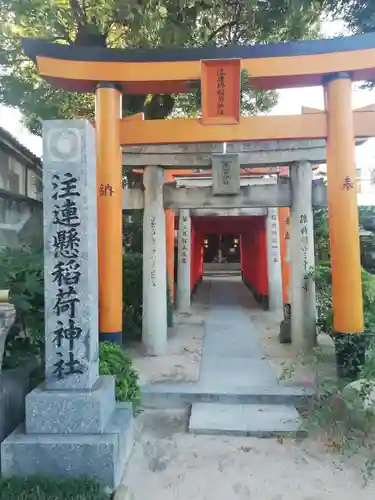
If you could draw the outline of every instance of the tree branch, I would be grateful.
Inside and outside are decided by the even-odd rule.
[[[87,23],[87,19],[86,18],[85,13],[79,3],[78,0],[69,0],[69,3],[72,10],[74,16],[79,24],[83,26]]]
[[[241,15],[243,12],[243,6],[239,3],[238,2],[236,6],[235,19],[235,26],[234,24],[235,29],[233,35],[233,39],[234,43],[238,43],[238,38],[240,30],[241,23],[240,22]]]
[[[228,28],[229,28],[233,27],[236,23],[236,21],[235,21],[231,20],[233,21],[227,22],[225,23],[218,28],[214,30],[211,34],[208,39],[209,42],[213,40],[218,34]]]

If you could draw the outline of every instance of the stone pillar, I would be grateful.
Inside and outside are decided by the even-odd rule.
[[[143,249],[143,310],[142,339],[149,355],[158,356],[165,354],[167,349],[167,288],[165,216],[163,202],[164,171],[161,167],[149,166],[144,169],[143,179],[144,189]]]
[[[18,428],[1,444],[2,475],[45,475],[54,477],[75,476],[94,476],[105,486],[116,487],[120,481],[132,444],[132,409],[127,405],[116,406],[114,377],[99,377],[98,296],[97,219],[95,136],[94,128],[88,122],[77,120],[45,122],[43,128],[43,172],[45,319],[46,381],[26,396],[25,425]]]
[[[281,270],[280,247],[279,221],[277,208],[269,208],[266,223],[267,245],[267,257],[268,279],[268,291],[269,311],[278,311],[282,312],[283,308],[282,291],[282,275]]]
[[[189,209],[181,209],[179,216],[178,250],[178,266],[177,289],[177,307],[179,312],[185,313],[190,311],[191,301],[191,285],[190,281],[191,279],[190,275],[191,259],[191,221]]]
[[[308,161],[291,164],[290,173],[292,192],[291,222],[290,257],[290,267],[291,325],[291,334],[292,342],[300,349],[307,350],[316,344],[316,319],[315,284],[312,278],[307,278],[306,274],[315,265],[312,198],[312,166]]]
[[[362,285],[356,180],[355,151],[352,99],[352,83],[349,74],[340,73],[328,76],[326,86],[326,99],[328,130],[327,153],[328,209],[329,214],[332,281],[332,293],[334,329],[337,333],[350,334],[356,334],[362,332],[364,327]]]
[[[53,390],[90,390],[97,381],[99,372],[98,345],[98,262],[97,239],[97,212],[95,166],[95,154],[91,148],[96,144],[92,126],[79,121],[73,121],[73,126],[68,129],[70,121],[50,122],[44,124],[43,149],[44,157],[43,176],[44,242],[45,322],[46,388]],[[82,148],[88,153],[87,160],[83,156]]]

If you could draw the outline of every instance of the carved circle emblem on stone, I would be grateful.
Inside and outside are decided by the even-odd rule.
[[[81,156],[81,135],[79,130],[73,129],[56,129],[50,131],[47,137],[47,148],[50,161],[76,163],[80,162]]]

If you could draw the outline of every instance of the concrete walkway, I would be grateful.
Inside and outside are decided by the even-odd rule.
[[[223,391],[235,392],[251,387],[268,387],[277,386],[277,380],[268,361],[265,357],[262,347],[260,337],[251,320],[249,310],[259,308],[251,293],[244,286],[240,277],[212,278],[206,281],[209,288],[208,303],[205,326],[204,346],[199,381],[202,388],[214,390],[220,387]]]
[[[251,319],[251,310],[260,310],[252,295],[243,284],[239,276],[206,277],[196,295],[193,308],[204,314],[204,347],[198,383],[155,383],[142,386],[141,395],[143,405],[152,408],[179,408],[199,402],[213,402],[229,404],[296,404],[312,392],[304,388],[279,385],[270,364],[264,355],[260,337]]]
[[[240,393],[246,390],[265,388],[277,392],[278,386],[276,377],[263,351],[259,334],[251,320],[249,310],[256,309],[257,305],[251,294],[242,283],[240,277],[216,278],[212,277],[208,281],[209,288],[203,354],[199,382],[202,390],[209,392]],[[286,435],[299,431],[298,414],[294,406],[282,404],[276,401],[271,401],[267,404],[234,402],[230,404],[220,402],[196,402],[192,405],[189,431],[202,434],[225,434],[248,435],[260,437],[268,437],[274,435]]]

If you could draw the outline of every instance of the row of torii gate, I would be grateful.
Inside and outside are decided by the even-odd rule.
[[[280,341],[292,341],[303,349],[315,344],[316,326],[315,286],[312,279],[307,276],[314,263],[313,207],[327,206],[326,187],[322,181],[313,179],[313,168],[325,161],[326,151],[324,140],[306,141],[269,141],[261,143],[228,144],[226,154],[219,153],[221,144],[136,147],[124,149],[123,161],[125,168],[142,169],[143,187],[124,189],[123,208],[127,210],[143,209],[143,340],[150,355],[165,354],[167,346],[166,281],[169,276],[169,287],[174,297],[174,231],[178,226],[178,250],[176,304],[178,312],[187,313],[190,309],[192,293],[204,275],[203,256],[204,239],[207,234],[221,232],[240,236],[242,277],[244,281],[271,311],[284,312],[284,319],[281,325]],[[192,167],[208,171],[212,178],[211,186],[199,187],[194,185],[194,174],[187,183]],[[244,183],[240,173],[245,167],[254,177]],[[290,323],[290,305],[294,311]],[[178,181],[181,175],[186,180],[182,183]]]
[[[375,137],[375,107],[356,110],[352,108],[352,82],[375,79],[375,32],[362,35],[330,39],[244,46],[153,49],[139,50],[67,45],[28,39],[22,41],[24,51],[35,63],[41,76],[54,86],[66,91],[95,93],[95,121],[97,148],[99,311],[100,338],[114,342],[122,342],[122,208],[145,208],[144,247],[149,258],[145,257],[144,338],[151,354],[165,351],[166,341],[164,292],[165,288],[165,247],[164,209],[180,211],[181,241],[191,220],[187,211],[199,207],[267,209],[267,220],[278,222],[276,209],[290,207],[291,263],[292,341],[309,344],[315,336],[313,294],[313,284],[301,277],[313,262],[312,205],[317,203],[319,188],[312,189],[311,164],[327,160],[327,188],[332,266],[332,285],[334,328],[337,333],[356,334],[364,329],[355,164],[355,139]],[[209,191],[175,189],[164,182],[164,170],[180,168],[170,151],[141,149],[138,163],[129,163],[133,150],[125,149],[125,164],[145,168],[143,179],[145,191],[126,192],[123,206],[121,146],[238,143],[253,140],[252,144],[272,142],[267,150],[260,148],[255,165],[289,165],[290,178],[271,185],[241,188],[235,193],[211,196]],[[262,90],[317,86],[322,86],[325,100],[325,111],[306,109],[301,115],[278,116],[240,116],[241,81],[244,75],[252,88]],[[121,99],[123,94],[186,94],[198,85],[201,91],[201,117],[145,121],[141,115],[121,117]],[[184,243],[180,251],[180,305],[187,293],[189,246]],[[318,158],[301,153],[301,141],[322,140],[326,147],[310,147],[325,153]],[[268,272],[270,304],[279,302],[272,280],[279,281],[271,266],[275,263],[268,257]],[[200,168],[208,156],[197,154],[197,158],[186,166]],[[112,197],[102,196],[101,190],[110,185]],[[251,279],[251,267],[242,270]],[[271,234],[279,231],[269,222]],[[150,153],[145,163],[142,153]],[[160,310],[154,306],[160,300]],[[284,148],[288,140],[294,142]]]

